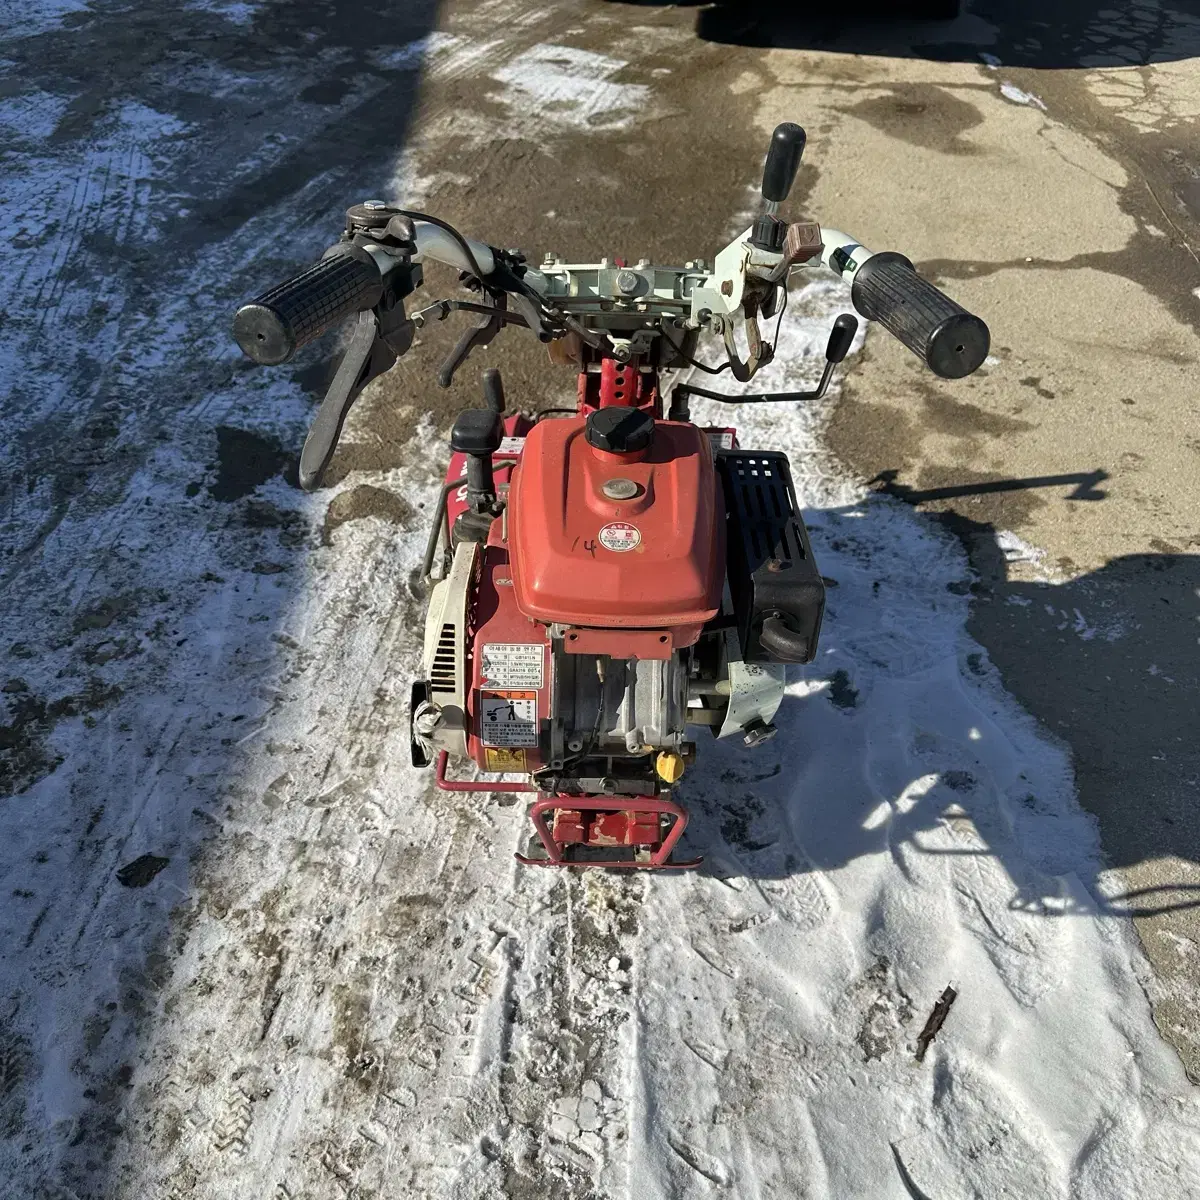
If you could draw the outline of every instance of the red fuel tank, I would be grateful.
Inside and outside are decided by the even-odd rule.
[[[595,628],[671,629],[674,646],[690,644],[720,608],[723,586],[724,512],[707,433],[687,423],[656,421],[650,447],[632,454],[612,454],[587,443],[584,417],[542,420],[528,433],[519,467],[513,473],[507,512],[508,534],[515,598],[521,612],[540,621]]]

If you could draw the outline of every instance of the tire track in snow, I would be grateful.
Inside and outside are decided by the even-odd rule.
[[[638,915],[647,885],[642,878],[587,872],[551,876],[549,908],[524,939],[522,971],[514,978],[512,1052],[500,1075],[499,1102],[502,1119],[511,1124],[507,1142],[502,1143],[506,1195],[514,1198],[620,1195],[629,1185],[627,1160],[630,1075],[631,1001],[636,979],[633,954],[639,933]]]
[[[315,1198],[379,1190],[414,1196],[495,1196],[503,1180],[534,1195],[602,1195],[625,1186],[628,996],[640,882],[597,877],[585,882],[513,868],[499,831],[526,836],[524,814],[480,798],[439,793],[407,768],[403,684],[417,667],[421,614],[406,592],[414,562],[414,536],[345,527],[309,601],[288,619],[288,638],[301,644],[256,737],[266,752],[246,759],[223,838],[229,858],[207,866],[185,960],[178,971],[132,1109],[137,1125],[119,1172],[121,1196],[164,1178],[179,1195],[239,1196],[254,1186]],[[431,76],[469,81],[539,41],[539,25],[526,21],[517,40],[497,48],[478,26],[466,40],[433,45]],[[414,500],[432,493],[416,481],[441,457],[423,438],[413,445],[403,489]],[[167,1063],[194,1062],[168,1089],[187,1098],[188,1119],[156,1111]],[[231,1087],[251,1098],[232,1122],[225,1108]],[[221,1029],[222,1052],[217,1056],[192,1027]],[[420,134],[405,169],[421,179]],[[247,860],[259,863],[259,878],[245,879]],[[214,1151],[214,1137],[245,1152]],[[267,814],[251,821],[259,796]]]
[[[816,503],[833,507],[817,551],[847,577],[830,610],[834,644],[863,696],[854,713],[833,712],[816,686],[794,700],[777,750],[786,772],[772,799],[785,811],[776,843],[804,853],[736,851],[741,876],[579,881],[513,869],[504,839],[526,829],[520,812],[479,798],[452,798],[416,783],[405,762],[404,683],[417,660],[420,616],[408,590],[419,528],[367,522],[341,529],[328,553],[314,552],[312,590],[288,613],[282,635],[302,645],[278,674],[260,645],[246,642],[214,604],[208,660],[229,659],[223,695],[263,687],[259,729],[218,776],[203,758],[205,747],[243,730],[191,712],[162,768],[174,801],[197,804],[222,834],[196,869],[197,893],[177,919],[179,964],[155,1007],[157,1026],[134,1084],[115,1195],[331,1197],[378,1192],[418,1198],[618,1194],[710,1195],[722,1176],[740,1196],[884,1194],[870,1156],[902,1122],[930,1127],[931,1159],[965,1157],[966,1177],[948,1196],[996,1182],[990,1135],[1015,1120],[1035,1125],[1046,1107],[1012,1095],[977,1063],[1005,1054],[1006,1009],[990,1013],[991,1045],[971,1040],[972,1024],[949,1024],[934,1054],[933,1098],[944,1104],[961,1082],[980,1119],[960,1137],[950,1107],[933,1123],[903,1051],[902,997],[922,997],[955,956],[985,980],[995,970],[943,887],[897,879],[890,866],[866,879],[852,867],[875,862],[854,771],[866,737],[897,718],[869,722],[881,675],[919,670],[959,602],[938,594],[949,552],[886,505],[873,508],[838,492],[838,475],[801,426],[772,418],[748,423],[761,446],[790,440]],[[464,12],[455,34],[483,45],[475,66],[445,50],[483,99],[441,108],[447,132],[469,148],[504,129],[505,89],[485,82],[505,54],[469,26],[472,14],[516,24],[524,46],[570,42],[569,31],[506,3]],[[898,627],[872,619],[851,597],[870,593],[870,557],[913,600]],[[429,505],[431,443],[416,442],[409,472],[381,482]],[[243,375],[207,411],[225,413],[280,397]],[[1015,1184],[1041,1195],[1047,1149],[1039,1131]],[[267,237],[265,219],[207,266],[231,262]],[[1110,1135],[1113,1162],[1136,1160],[1138,1142],[1124,1129]],[[1113,986],[1097,972],[1086,977],[1102,1023]],[[444,144],[428,138],[410,165],[438,169]],[[564,137],[589,110],[587,93],[561,111]],[[1115,980],[1127,978],[1117,940],[1101,962]],[[1079,1091],[1116,1100],[1104,1075],[1085,1079]],[[981,878],[973,893],[998,902],[1001,879]],[[304,204],[330,208],[335,188],[324,184]],[[708,745],[711,767],[745,756]],[[215,339],[186,341],[189,353],[214,354]],[[1150,1112],[1152,1104],[1126,1075],[1125,1090]],[[273,577],[244,575],[239,585],[265,588]],[[1078,1035],[1060,1011],[1059,1043]],[[928,946],[928,962],[913,962],[912,945]],[[267,666],[238,657],[247,643]]]
[[[150,1108],[145,1148],[179,1194],[243,1194],[270,1177],[296,1194],[381,1186],[397,1173],[435,1191],[453,1177],[462,1154],[455,1127],[472,1095],[472,1065],[482,1012],[501,972],[496,952],[504,935],[453,913],[467,912],[482,886],[480,824],[465,799],[426,794],[425,840],[397,849],[391,836],[397,811],[382,789],[397,780],[395,706],[387,679],[415,656],[409,608],[402,605],[344,665],[347,613],[381,609],[364,595],[368,585],[348,583],[306,642],[317,647],[297,681],[303,694],[318,680],[354,679],[355,687],[289,713],[286,701],[276,714],[275,737],[311,728],[314,718],[343,731],[353,753],[326,755],[322,768],[299,738],[273,755],[293,780],[312,779],[312,785],[285,787],[273,795],[276,830],[243,831],[244,850],[262,857],[263,879],[245,896],[244,868],[235,862],[213,872],[199,904],[204,916],[225,926],[206,939],[209,959],[172,994],[185,1003],[189,992],[209,995],[223,1040],[218,1053],[189,1044],[192,1035],[168,1022],[146,1075],[153,1080],[156,1062],[195,1062],[181,1078],[177,1069],[168,1091],[190,1098],[188,1129],[168,1107],[165,1127]],[[449,1144],[431,1161],[394,1162],[417,1098],[443,1111]],[[278,995],[265,1036],[261,1017],[264,981],[254,957],[269,945],[280,967],[271,985]],[[385,545],[372,565],[384,571]],[[291,1152],[278,1163],[281,1138]]]

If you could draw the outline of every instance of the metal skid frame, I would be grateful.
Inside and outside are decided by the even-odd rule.
[[[669,799],[646,796],[564,796],[543,794],[530,807],[529,814],[546,854],[545,858],[516,854],[515,858],[524,865],[621,869],[686,869],[698,866],[702,858],[670,862],[670,856],[688,825],[688,815],[683,807]],[[573,861],[566,857],[565,849],[570,843],[559,842],[546,815],[560,809],[572,812],[620,813],[627,811],[651,815],[657,819],[667,816],[673,819],[666,835],[644,861],[626,859]],[[442,751],[437,760],[435,783],[440,790],[473,793],[538,793],[537,785],[526,782],[516,782],[468,780],[460,781],[447,778],[448,754]]]
[[[670,856],[688,824],[688,815],[681,806],[667,799],[637,796],[592,796],[571,797],[544,795],[531,806],[529,814],[548,857],[544,859],[518,854],[514,857],[524,865],[626,869],[685,869],[698,866],[702,859],[670,861]],[[557,840],[545,815],[557,809],[586,812],[620,812],[631,810],[660,818],[665,815],[674,818],[664,839],[645,861],[629,860],[600,860],[572,861],[564,855],[564,844]]]

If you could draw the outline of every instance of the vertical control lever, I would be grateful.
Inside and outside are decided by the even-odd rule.
[[[501,415],[505,412],[505,396],[500,371],[496,368],[487,368],[482,373],[482,381],[485,403],[488,410]]]
[[[773,133],[764,168],[761,190],[769,212],[786,199],[792,187],[801,162],[806,143],[806,133],[800,125],[790,122],[784,122],[777,126]]]
[[[502,425],[500,413],[489,410],[466,410],[457,417],[451,433],[451,449],[466,456],[467,484],[467,505],[472,512],[491,515],[496,501],[492,456],[499,448],[502,438]]]
[[[764,212],[755,220],[751,237],[752,244],[760,248],[775,251],[782,250],[786,233],[786,224],[775,215],[780,204],[787,199],[799,168],[806,143],[806,135],[803,127],[791,122],[783,122],[774,130],[764,166],[761,191],[764,199]]]

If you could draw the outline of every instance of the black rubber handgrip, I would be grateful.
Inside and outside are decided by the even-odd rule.
[[[346,244],[333,247],[318,263],[239,308],[233,322],[233,335],[246,356],[263,365],[277,365],[288,361],[300,347],[313,340],[347,316],[374,307],[382,295],[382,274],[368,251]]]
[[[862,264],[854,278],[851,293],[854,306],[863,317],[877,321],[924,361],[934,373],[944,378],[961,378],[975,371],[988,356],[991,335],[984,321],[967,311],[918,274],[907,257],[894,252],[873,254]]]

